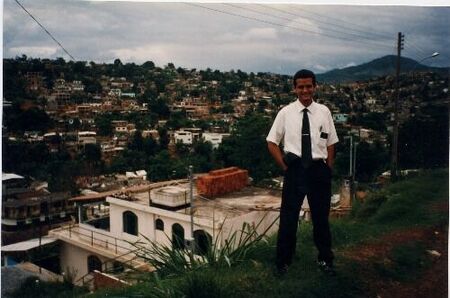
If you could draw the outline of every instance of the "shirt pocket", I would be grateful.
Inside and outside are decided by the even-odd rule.
[[[317,134],[318,145],[319,149],[324,150],[326,150],[328,142],[328,139],[330,135],[328,131],[325,126],[321,126]]]

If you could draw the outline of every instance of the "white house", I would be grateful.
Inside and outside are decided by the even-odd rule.
[[[192,132],[181,130],[177,130],[179,131],[175,131],[174,135],[175,143],[176,143],[180,142],[184,144],[191,145],[193,142],[193,137]]]
[[[81,145],[92,144],[96,144],[96,132],[92,131],[82,131],[78,132],[78,144]]]
[[[224,135],[230,135],[228,134],[214,133],[208,132],[206,132],[202,134],[203,140],[211,143],[214,149],[218,148],[222,141]]]
[[[187,180],[174,180],[142,186],[131,187],[119,193],[92,194],[78,199],[80,223],[52,230],[48,234],[61,241],[60,265],[63,270],[69,268],[77,273],[75,280],[79,283],[94,270],[104,271],[108,268],[117,267],[125,263],[137,268],[152,270],[146,263],[136,257],[133,251],[134,247],[131,243],[148,240],[177,248],[188,248],[194,240],[197,255],[203,253],[211,243],[217,243],[220,247],[235,231],[239,234],[244,222],[256,228],[260,233],[269,228],[269,234],[277,230],[277,224],[273,224],[277,219],[281,195],[274,196],[272,191],[251,187],[210,200],[205,199],[198,195],[194,186],[192,208],[190,202],[190,186]],[[91,201],[106,195],[106,202],[109,206],[109,223],[103,227],[94,221],[85,220],[85,208],[91,204],[96,207],[100,203]],[[82,202],[94,202],[86,204],[81,208]]]

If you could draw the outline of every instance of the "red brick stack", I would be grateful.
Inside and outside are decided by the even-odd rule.
[[[248,179],[248,171],[240,169],[236,167],[231,167],[218,170],[211,171],[206,175],[200,176],[197,180],[196,184],[198,193],[203,196],[210,198],[220,195],[239,190],[243,188],[247,185]]]

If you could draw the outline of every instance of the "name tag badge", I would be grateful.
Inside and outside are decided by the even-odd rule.
[[[322,139],[327,139],[328,137],[328,133],[322,132],[321,131],[320,136]]]

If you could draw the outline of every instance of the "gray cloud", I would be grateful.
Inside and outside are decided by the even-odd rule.
[[[210,68],[223,70],[266,71],[290,74],[300,67],[308,67],[319,72],[366,62],[382,56],[396,53],[396,32],[406,32],[404,55],[418,60],[438,50],[441,55],[426,62],[435,66],[450,66],[449,39],[449,7],[403,7],[323,5],[319,6],[245,4],[239,8],[221,4],[196,4],[229,13],[229,15],[183,3],[91,2],[86,1],[22,0],[23,5],[51,32],[77,60],[104,62],[111,62],[118,57],[125,62],[142,63],[150,59],[160,66],[173,62],[177,66],[193,68]],[[8,57],[25,54],[32,57],[68,58],[31,18],[12,0],[5,0],[3,26],[3,56]]]

